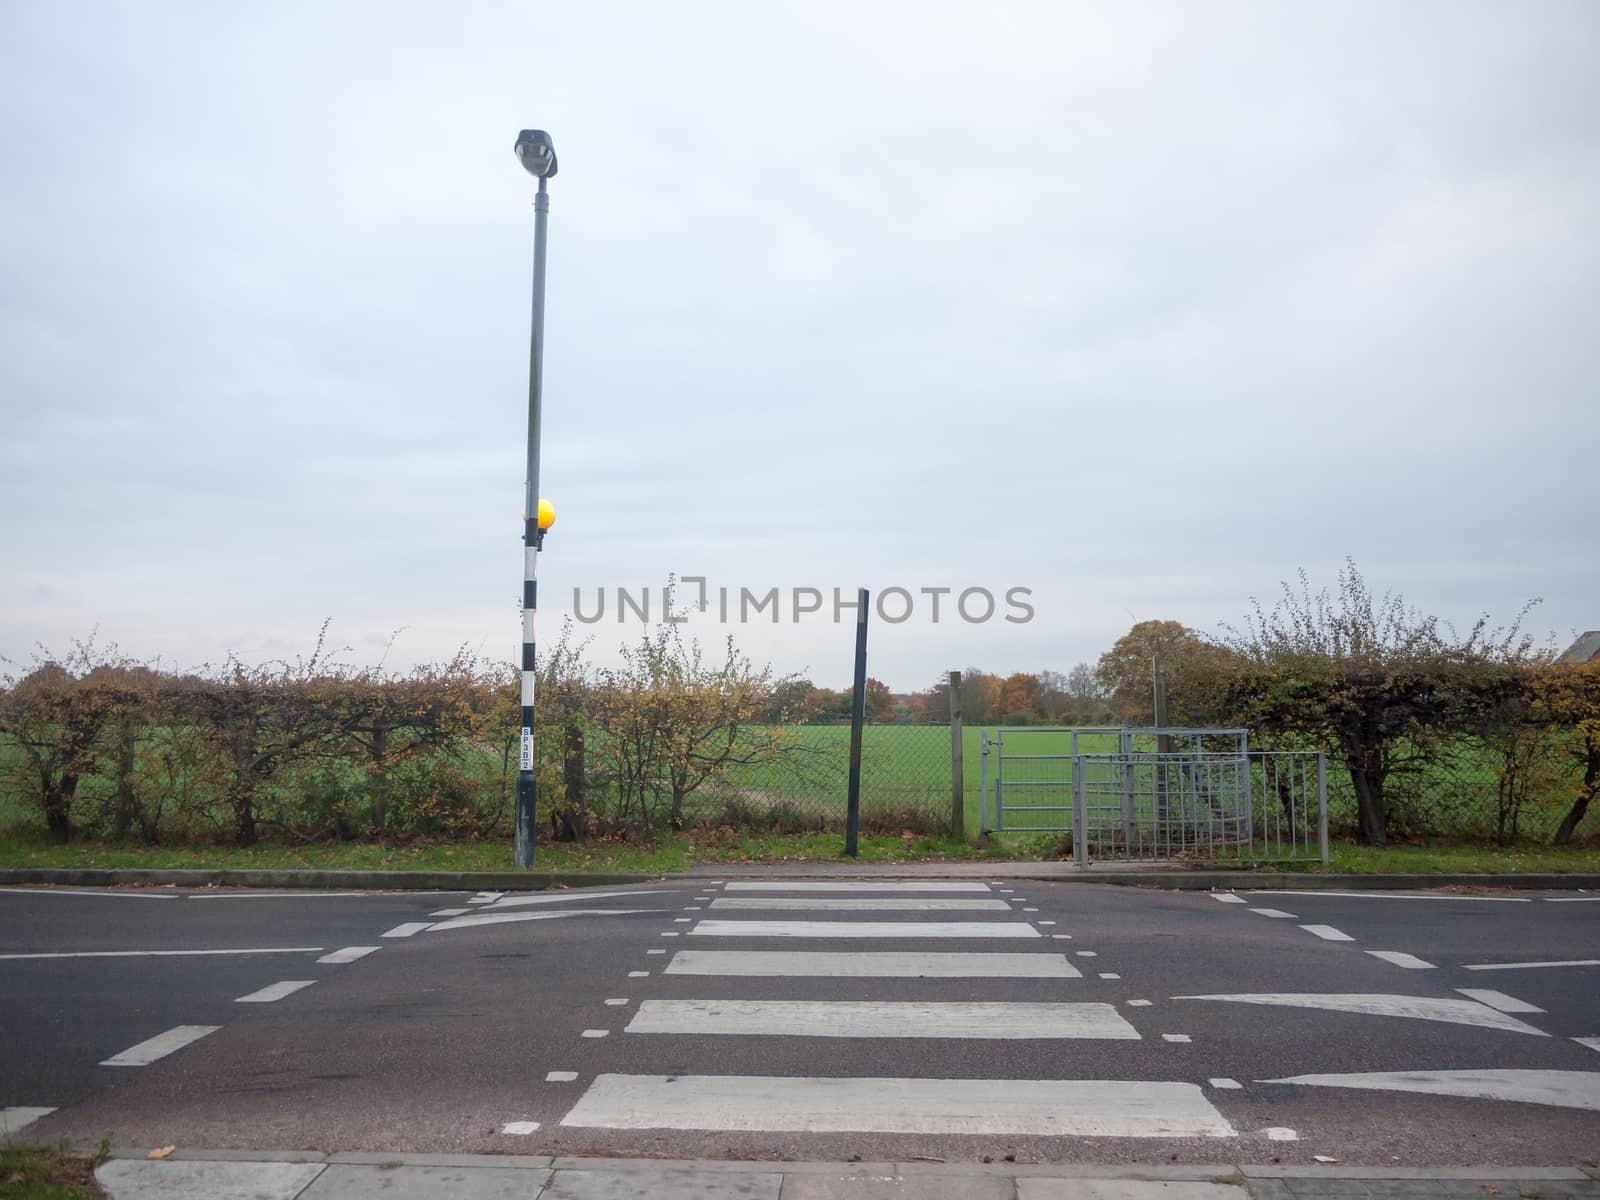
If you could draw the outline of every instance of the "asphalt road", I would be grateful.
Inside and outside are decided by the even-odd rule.
[[[214,1148],[891,1159],[1098,1161],[1311,1161],[1314,1154],[1369,1165],[1594,1164],[1600,1154],[1600,900],[1569,894],[1206,894],[1071,883],[865,886],[671,881],[648,887],[523,895],[174,893],[65,894],[0,891],[0,1108],[55,1108],[26,1135]],[[216,1028],[142,1067],[101,1064],[178,1027]],[[112,952],[120,957],[6,958]],[[127,954],[222,949],[228,954]]]

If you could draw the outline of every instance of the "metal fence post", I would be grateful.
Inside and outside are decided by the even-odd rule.
[[[965,839],[963,729],[960,693],[961,672],[951,670],[949,677],[952,747],[952,789],[951,838]]]
[[[1322,863],[1326,865],[1330,860],[1328,831],[1326,770],[1324,752],[1318,752],[1317,757],[1318,830],[1320,857]]]
[[[992,827],[990,806],[988,765],[989,747],[987,730],[980,730],[980,780],[981,832],[987,834]]]
[[[1077,866],[1086,867],[1088,862],[1087,839],[1087,808],[1084,784],[1083,757],[1075,753],[1072,760],[1073,802],[1073,839],[1074,859]]]

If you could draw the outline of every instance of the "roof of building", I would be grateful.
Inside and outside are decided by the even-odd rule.
[[[1561,663],[1586,663],[1600,656],[1600,631],[1590,631],[1581,635],[1566,652],[1556,660]]]

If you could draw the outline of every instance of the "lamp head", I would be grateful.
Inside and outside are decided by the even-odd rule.
[[[524,169],[536,177],[543,178],[554,177],[557,173],[557,160],[551,137],[545,130],[521,130],[515,144],[515,152]]]

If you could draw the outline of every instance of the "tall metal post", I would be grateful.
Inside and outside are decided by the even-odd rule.
[[[964,769],[963,752],[963,725],[960,692],[962,674],[958,671],[950,671],[949,676],[951,711],[952,758],[952,799],[951,838],[965,840]]]
[[[862,729],[865,713],[867,636],[868,620],[868,589],[858,589],[857,618],[855,649],[854,679],[847,802],[846,856],[857,857],[858,850],[861,768]]]
[[[517,776],[514,833],[514,862],[519,869],[533,866],[536,805],[535,744],[534,739],[536,577],[537,557],[544,535],[539,526],[539,465],[541,388],[542,382],[545,268],[548,209],[549,204],[545,178],[540,175],[534,204],[535,220],[531,334],[530,343],[526,483],[523,532],[524,552],[519,772]]]

